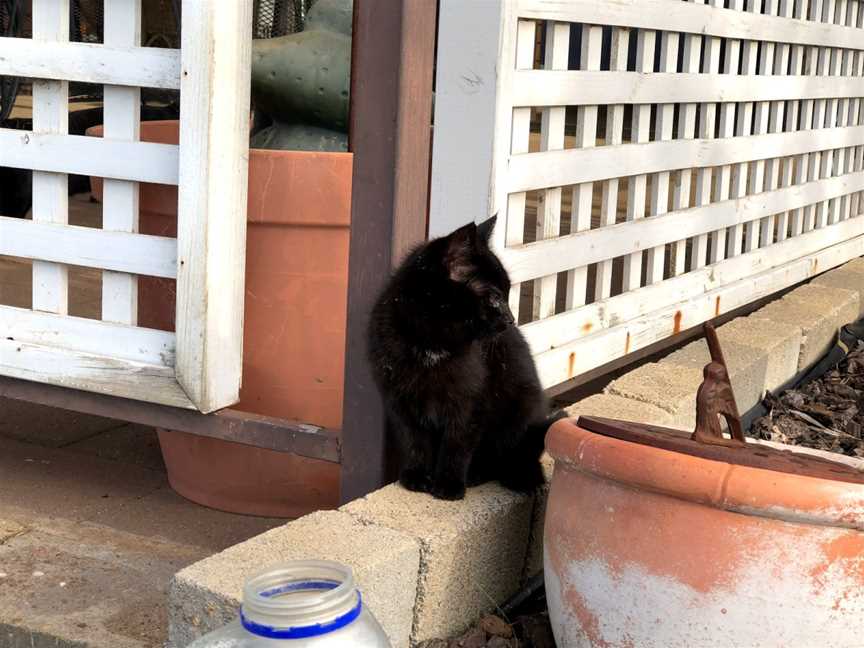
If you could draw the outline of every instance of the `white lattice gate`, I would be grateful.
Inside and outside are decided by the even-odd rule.
[[[496,244],[515,285],[510,299],[533,349],[544,384],[550,387],[864,253],[864,2],[851,0],[441,0],[430,234],[439,235],[466,221],[499,212]]]
[[[141,0],[104,0],[104,44],[69,43],[69,0],[33,0],[33,38],[0,38],[0,75],[33,77],[33,132],[0,129],[0,166],[34,169],[32,221],[0,217],[0,254],[33,260],[32,310],[0,306],[0,374],[208,412],[236,402],[240,386],[248,144],[251,0],[185,0],[182,4],[182,50],[141,48]],[[180,89],[181,105],[179,146],[139,142],[140,87]],[[176,239],[137,234],[139,181],[179,185],[178,235]],[[137,275],[177,279],[176,334],[137,327]],[[104,84],[104,139],[68,135],[68,81]],[[102,229],[68,226],[67,174],[72,173],[105,178]],[[102,321],[67,316],[68,264],[102,269]]]

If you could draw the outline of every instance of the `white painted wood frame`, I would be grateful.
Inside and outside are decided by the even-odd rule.
[[[526,285],[535,302],[522,326],[545,386],[554,387],[683,330],[775,292],[864,253],[864,9],[857,0],[490,0],[481,3],[441,0],[443,22],[440,29],[430,233],[443,234],[469,219],[480,221],[497,211],[500,224],[493,241],[513,283],[511,304],[516,307]],[[525,195],[540,195],[535,240],[525,239]],[[530,148],[527,127],[532,109],[540,113],[539,148]],[[557,281],[561,273],[568,274],[566,310],[555,313]],[[572,214],[570,232],[561,229],[560,196],[570,192]],[[568,34],[581,34],[581,53],[570,44],[570,66],[561,63]],[[545,34],[545,65],[534,66],[536,33]],[[490,21],[482,22],[476,6],[482,5]],[[597,134],[599,116],[606,117],[602,133]]]
[[[0,38],[0,75],[33,77],[33,132],[0,129],[0,165],[34,169],[33,221],[0,217],[0,254],[33,261],[33,309],[0,306],[0,375],[207,412],[229,406],[238,400],[241,379],[252,1],[184,0],[181,50],[141,48],[141,0],[104,0],[104,44],[69,43],[69,0],[33,0],[33,39]],[[139,142],[141,86],[181,90],[180,146]],[[178,239],[138,234],[138,185],[142,182],[179,185]],[[177,279],[176,334],[137,327],[137,277],[143,275]],[[68,136],[68,81],[104,84],[104,138]],[[103,229],[68,226],[67,174],[73,173],[104,178]],[[68,316],[68,264],[103,270],[102,321]]]

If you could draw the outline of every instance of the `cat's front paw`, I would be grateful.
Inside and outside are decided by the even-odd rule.
[[[400,484],[408,490],[416,492],[422,492],[429,493],[432,489],[432,485],[431,480],[427,474],[421,469],[406,469],[401,472],[399,480]]]
[[[460,500],[465,497],[466,487],[464,483],[453,480],[437,481],[430,492],[434,498],[445,500]]]

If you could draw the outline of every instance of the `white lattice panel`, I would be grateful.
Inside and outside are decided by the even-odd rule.
[[[0,374],[209,412],[236,402],[240,386],[248,144],[251,0],[184,0],[181,50],[141,48],[141,0],[104,0],[104,44],[69,43],[69,0],[33,0],[33,39],[0,38],[0,75],[33,77],[33,132],[0,128],[0,166],[34,169],[32,221],[0,217],[0,254],[33,260],[32,310],[0,305]],[[140,142],[140,87],[181,90],[180,146]],[[138,234],[139,182],[179,185],[178,239]],[[137,327],[139,275],[177,279],[176,334]],[[69,81],[104,84],[104,138],[68,136]],[[102,229],[68,225],[68,173],[105,178]],[[102,270],[101,321],[68,316],[69,264]]]
[[[864,3],[858,0],[501,0],[469,6],[457,0],[443,0],[440,25],[431,232],[438,235],[469,219],[500,213],[495,243],[514,283],[510,301],[534,352],[544,385],[553,386],[864,253]]]

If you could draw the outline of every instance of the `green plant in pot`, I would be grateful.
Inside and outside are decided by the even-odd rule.
[[[253,41],[252,57],[252,95],[255,108],[271,119],[273,123],[252,135],[251,145],[256,148],[287,150],[326,151],[347,151],[347,132],[349,104],[351,39],[353,0],[318,0],[307,13],[304,31],[280,37]]]

